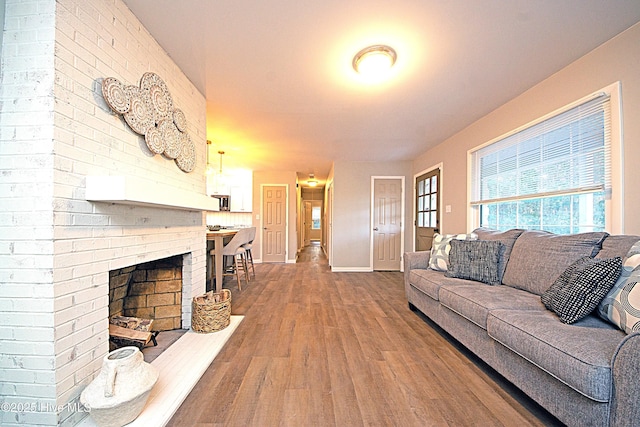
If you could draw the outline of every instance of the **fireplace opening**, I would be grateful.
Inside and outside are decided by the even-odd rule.
[[[157,354],[174,342],[182,332],[182,318],[183,254],[109,271],[109,303],[110,351],[129,345],[135,345],[145,352],[147,348],[156,347],[148,351],[152,354]],[[162,334],[163,331],[176,331]]]

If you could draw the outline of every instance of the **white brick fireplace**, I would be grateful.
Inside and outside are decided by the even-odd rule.
[[[190,327],[190,298],[204,292],[206,269],[204,214],[206,126],[204,98],[120,0],[7,0],[2,55],[0,130],[0,374],[0,425],[74,425],[85,416],[76,405],[80,393],[96,374],[108,349],[108,271],[175,255],[183,255],[182,326]],[[187,115],[189,137],[195,142],[198,160],[195,171],[184,174],[173,161],[149,152],[142,137],[134,133],[119,115],[113,114],[101,96],[101,79],[112,76],[127,84],[138,84],[143,73],[150,71],[160,75],[169,87],[175,105]],[[124,183],[123,190],[136,188],[136,199],[87,193],[87,183],[96,177]]]

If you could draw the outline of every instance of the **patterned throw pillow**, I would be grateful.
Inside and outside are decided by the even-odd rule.
[[[486,227],[479,227],[472,232],[477,234],[479,240],[499,241],[502,242],[505,247],[503,255],[501,257],[499,264],[499,269],[500,281],[501,283],[514,245],[518,237],[526,230],[520,229],[512,229],[505,231],[494,230]]]
[[[552,304],[553,296],[562,288],[568,285],[571,278],[577,269],[583,268],[584,264],[589,262],[593,258],[589,256],[586,256],[579,259],[569,266],[541,296],[541,300],[547,309],[553,311]]]
[[[450,243],[452,239],[461,240],[477,240],[477,236],[475,233],[465,234],[441,234],[438,233],[434,234],[429,263],[429,268],[438,271],[447,271],[449,260],[449,254],[451,247]]]
[[[474,280],[492,285],[501,284],[500,265],[500,261],[505,250],[505,245],[498,241],[464,241],[455,239],[450,242],[451,248],[449,255],[449,267],[447,272],[445,272],[445,276],[450,277]]]
[[[635,332],[640,331],[640,240],[632,246],[624,259],[622,271],[616,283],[611,290],[598,306],[598,314],[604,319],[610,322],[628,334]]]
[[[622,261],[620,257],[605,259],[598,259],[592,258],[587,260],[583,258],[577,261],[578,266],[572,265],[567,269],[572,269],[565,285],[558,288],[551,298],[550,308],[559,316],[561,321],[568,324],[574,323],[591,313],[599,304],[616,282],[622,268]]]

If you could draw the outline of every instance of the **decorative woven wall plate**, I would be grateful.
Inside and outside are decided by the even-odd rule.
[[[173,119],[176,126],[181,132],[186,132],[187,130],[187,121],[185,115],[182,110],[176,108],[173,112]]]
[[[118,80],[112,77],[103,79],[102,88],[103,97],[111,109],[119,114],[123,114],[130,110],[130,99],[125,90],[125,86]]]
[[[182,133],[181,136],[182,143],[181,144],[181,150],[178,156],[175,161],[179,168],[185,172],[191,172],[195,168],[196,162],[196,152],[195,145],[187,133]]]
[[[165,142],[165,146],[164,155],[170,159],[174,159],[180,154],[181,148],[181,143],[180,132],[176,127],[172,120],[163,120],[158,127],[162,138]]]
[[[172,119],[173,109],[173,101],[167,86],[163,80],[156,74],[151,72],[144,73],[140,83],[140,87],[144,95],[148,97],[152,106],[154,120],[155,124],[159,124],[162,120]]]
[[[144,136],[147,147],[154,154],[162,154],[166,157],[173,160],[181,170],[188,173],[194,170],[196,165],[196,149],[195,145],[187,133],[187,120],[182,110],[174,109],[171,95],[165,82],[156,73],[148,72],[143,74],[139,86],[125,85],[117,79],[112,77],[104,78],[102,82],[102,94],[109,107],[115,112],[122,115],[129,126],[134,132]]]
[[[125,90],[130,100],[130,107],[128,111],[124,113],[124,117],[128,125],[137,133],[143,135],[152,127],[154,126],[154,123],[151,109],[147,99],[142,94],[139,88],[132,86],[127,86]]]
[[[158,128],[154,126],[149,129],[145,135],[145,140],[146,144],[150,151],[156,154],[161,154],[165,151],[166,145],[161,133]]]

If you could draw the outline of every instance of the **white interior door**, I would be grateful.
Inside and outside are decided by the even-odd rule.
[[[373,270],[399,271],[401,267],[402,241],[401,237],[402,225],[402,203],[403,197],[402,178],[374,178],[373,215]]]
[[[262,246],[262,262],[286,262],[286,234],[287,224],[286,220],[287,198],[287,186],[263,186],[263,205],[262,209],[263,215]]]

